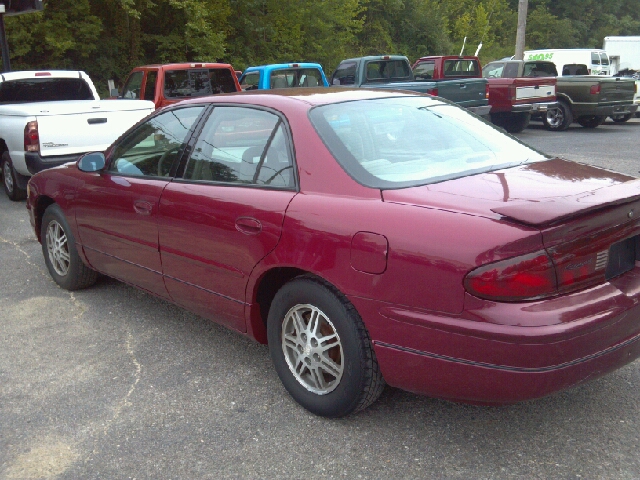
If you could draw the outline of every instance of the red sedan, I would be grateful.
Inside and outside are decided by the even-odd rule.
[[[543,396],[621,367],[640,356],[640,180],[585,165],[547,157],[460,108],[433,97],[401,92],[328,88],[225,95],[185,102],[159,111],[129,130],[108,150],[35,175],[29,183],[28,210],[49,271],[59,286],[71,290],[91,286],[99,273],[122,280],[269,345],[273,363],[287,391],[314,414],[337,417],[365,408],[377,399],[385,384],[456,401],[486,404],[510,403]]]

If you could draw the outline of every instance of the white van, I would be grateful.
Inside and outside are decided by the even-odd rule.
[[[575,65],[586,65],[588,74],[593,75],[610,75],[610,63],[608,55],[604,50],[598,49],[543,49],[539,50],[524,51],[524,61],[537,60],[544,60],[553,62],[556,66],[559,75],[574,75],[576,70]]]

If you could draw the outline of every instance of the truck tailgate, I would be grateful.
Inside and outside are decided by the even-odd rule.
[[[622,78],[605,78],[600,80],[601,88],[600,92],[599,103],[615,102],[632,103],[636,89],[634,80]]]
[[[555,84],[555,78],[540,77],[542,78],[514,78],[516,103],[527,103],[541,101],[550,101],[555,100],[556,91]]]
[[[469,78],[465,79],[445,80],[436,80],[436,85],[438,89],[438,96],[445,98],[454,102],[463,107],[469,107],[483,105],[487,104],[486,95],[486,90],[487,80],[483,78]]]
[[[135,100],[103,100],[105,101],[63,102],[49,103],[49,110],[40,103],[40,110],[36,115],[40,140],[40,153],[42,157],[68,155],[93,151],[103,151],[115,140],[130,127],[153,111],[155,107],[152,102]]]

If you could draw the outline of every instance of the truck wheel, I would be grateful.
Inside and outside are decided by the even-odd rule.
[[[558,108],[548,110],[543,117],[543,123],[548,130],[555,131],[562,131],[567,129],[573,121],[573,117],[570,106],[565,100],[558,100]]]
[[[15,170],[8,152],[4,152],[1,159],[4,189],[8,197],[13,201],[17,201],[25,199],[28,193],[20,187],[18,183]]]
[[[77,251],[74,237],[62,211],[57,204],[52,204],[46,209],[42,220],[41,235],[42,249],[46,265],[52,278],[61,288],[71,291],[88,287],[95,283],[99,274],[84,264]]]
[[[582,127],[587,128],[595,128],[602,124],[606,120],[606,116],[589,115],[591,116],[583,116],[578,118],[577,121]]]
[[[618,123],[622,123],[626,122],[632,118],[633,114],[628,114],[624,115],[620,115],[612,116],[611,118],[614,122]]]
[[[353,305],[330,284],[311,276],[301,276],[287,283],[276,293],[270,308],[267,323],[268,343],[271,356],[276,371],[286,389],[297,402],[316,415],[328,417],[339,417],[364,409],[377,399],[385,386],[368,333]]]

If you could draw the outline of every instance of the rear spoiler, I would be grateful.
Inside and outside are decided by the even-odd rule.
[[[513,202],[507,205],[490,209],[494,212],[510,220],[527,225],[538,227],[545,226],[551,226],[565,221],[569,219],[609,207],[618,206],[634,202],[640,200],[640,179],[638,179],[605,187],[592,191],[570,196],[553,198],[536,202]],[[628,219],[640,214],[640,208],[629,208]]]

